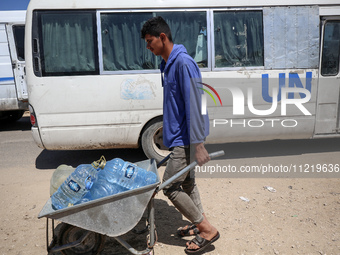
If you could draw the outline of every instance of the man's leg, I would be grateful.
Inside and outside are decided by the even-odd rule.
[[[164,188],[163,192],[171,201],[178,210],[187,218],[193,223],[195,224],[201,233],[199,235],[203,238],[210,241],[216,236],[218,232],[216,228],[210,224],[202,210],[198,208],[203,206],[196,205],[194,202],[186,192],[184,192],[181,186],[187,177],[187,175],[178,178],[176,181]],[[190,163],[190,161],[185,149],[181,147],[175,147],[166,168],[163,178],[163,182],[181,170]],[[200,204],[199,193],[193,190],[198,188],[196,187],[190,192],[187,190],[190,194],[194,193],[194,199],[198,205]],[[187,242],[187,249],[194,250],[199,248],[196,244],[192,242]],[[190,177],[190,172],[188,176]]]
[[[195,174],[194,170],[191,170],[191,173],[186,175],[186,177],[182,184],[182,188],[183,190],[191,199],[202,214],[205,217],[204,213],[199,193],[198,188],[195,182]],[[177,231],[178,235],[183,236],[189,236],[198,234],[199,232],[198,228],[194,225],[187,225],[183,227],[182,227]],[[186,155],[189,155],[189,149],[190,148],[186,149]],[[187,158],[187,162],[191,162],[191,160]]]
[[[183,191],[189,196],[200,211],[203,215],[204,212],[203,207],[201,201],[200,195],[195,180],[195,173],[193,169],[190,174],[188,174],[182,184]]]
[[[190,179],[190,174],[185,174],[177,179],[177,180],[164,188],[163,192],[180,212],[193,223],[197,224],[203,221],[204,219],[202,212],[196,205],[187,193],[182,190],[182,185],[188,175]],[[163,178],[163,182],[187,166],[189,162],[189,150],[183,147],[175,147],[166,167],[165,172]]]

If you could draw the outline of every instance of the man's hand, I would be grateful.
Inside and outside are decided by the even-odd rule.
[[[197,162],[199,166],[201,166],[209,161],[210,159],[209,155],[206,149],[205,148],[203,143],[193,145],[195,146],[195,157]]]

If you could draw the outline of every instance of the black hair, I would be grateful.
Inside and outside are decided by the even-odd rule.
[[[172,37],[170,28],[166,22],[161,16],[157,16],[152,18],[147,21],[146,21],[141,30],[141,38],[144,39],[147,34],[149,34],[153,36],[159,37],[161,33],[164,33],[168,38],[171,43],[172,41]]]

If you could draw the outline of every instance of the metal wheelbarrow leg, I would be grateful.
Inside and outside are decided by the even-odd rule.
[[[151,253],[156,242],[156,232],[155,225],[154,220],[155,222],[154,213],[154,198],[152,197],[148,205],[148,225],[147,227],[149,231],[149,239],[148,246],[145,250],[141,251],[139,251],[134,248],[125,241],[122,237],[118,236],[119,237],[114,237],[116,241],[117,241],[131,253],[134,254],[138,255],[151,254]]]

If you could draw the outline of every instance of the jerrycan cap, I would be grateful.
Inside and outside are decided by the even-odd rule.
[[[104,168],[106,164],[106,160],[104,156],[100,156],[102,157],[98,160],[91,163],[93,164],[91,164],[95,169],[99,170],[100,167],[100,169],[104,169]]]

